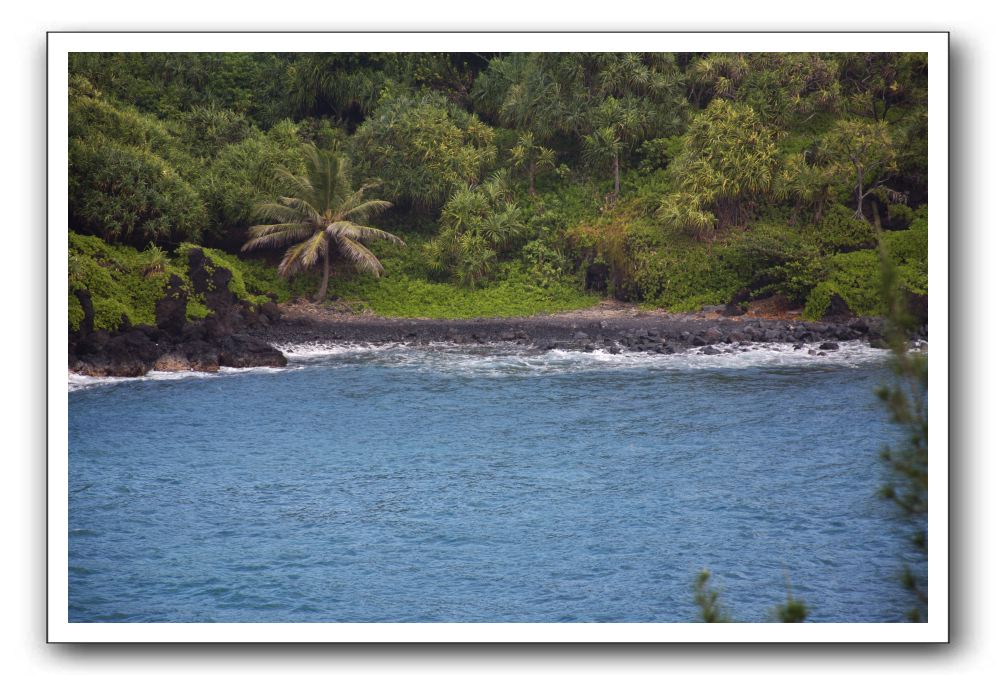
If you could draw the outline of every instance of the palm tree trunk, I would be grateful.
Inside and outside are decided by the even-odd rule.
[[[327,291],[330,270],[329,257],[327,253],[322,257],[323,263],[323,274],[320,287],[314,299],[317,302],[323,302],[325,299]]]

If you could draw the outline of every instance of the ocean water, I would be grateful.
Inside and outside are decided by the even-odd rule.
[[[885,353],[855,343],[822,357],[776,345],[714,356],[552,352],[532,354],[494,348],[293,346],[288,368],[157,375],[131,380],[69,377],[69,620],[85,622],[679,622],[696,620],[692,587],[697,571],[707,567],[726,607],[737,621],[767,621],[788,592],[808,603],[813,621],[870,622],[901,620],[911,603],[897,577],[910,556],[909,527],[875,493],[887,476],[878,455],[884,443],[901,439],[873,391],[889,378]]]

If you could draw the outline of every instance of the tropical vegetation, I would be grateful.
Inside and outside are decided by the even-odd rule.
[[[302,296],[395,316],[495,316],[588,306],[607,296],[676,311],[771,298],[813,320],[842,305],[857,314],[884,314],[887,303],[877,279],[879,242],[890,248],[903,294],[927,295],[926,55],[922,54],[712,53],[428,53],[414,54],[78,53],[69,58],[69,139],[70,319],[78,315],[75,291],[88,289],[104,326],[148,319],[149,303],[185,246],[205,246],[282,297]]]

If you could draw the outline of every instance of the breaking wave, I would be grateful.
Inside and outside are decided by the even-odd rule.
[[[472,346],[446,343],[412,346],[398,343],[378,344],[309,343],[276,345],[289,359],[285,368],[264,367],[243,369],[221,368],[217,373],[153,371],[138,378],[94,377],[70,373],[68,383],[69,392],[93,387],[140,381],[164,381],[188,379],[207,379],[253,373],[278,373],[312,367],[347,367],[358,363],[393,368],[411,368],[461,375],[489,377],[518,376],[635,369],[683,371],[789,368],[854,368],[881,362],[888,357],[889,351],[873,348],[863,341],[839,342],[839,349],[822,351],[811,345],[772,343],[745,345],[715,345],[672,354],[645,353],[602,349],[583,351],[555,349],[544,350],[516,345],[493,344]]]

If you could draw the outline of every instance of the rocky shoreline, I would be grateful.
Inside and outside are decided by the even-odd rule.
[[[516,344],[528,349],[606,350],[615,353],[626,351],[671,354],[695,348],[706,354],[712,353],[709,348],[719,344],[789,343],[818,350],[835,350],[841,341],[866,340],[873,346],[884,348],[883,334],[884,322],[879,319],[849,318],[836,321],[811,322],[751,317],[723,317],[718,311],[686,315],[634,311],[585,311],[521,318],[460,320],[394,319],[372,316],[343,316],[321,311],[309,313],[286,308],[281,321],[254,330],[252,334],[272,344],[287,345],[306,343],[346,343],[426,345],[432,343],[475,344]]]
[[[204,303],[212,313],[207,319],[191,322],[186,319],[188,295],[179,277],[173,276],[167,281],[165,295],[155,304],[156,325],[131,326],[123,319],[123,325],[114,332],[94,328],[94,311],[90,296],[84,292],[76,294],[85,313],[79,330],[69,334],[68,366],[71,372],[91,376],[137,377],[152,371],[193,371],[215,372],[221,367],[285,366],[287,358],[265,340],[252,334],[253,330],[261,330],[280,319],[280,309],[272,302],[256,305],[238,299],[228,288],[232,275],[228,268],[212,266],[199,249],[193,249],[188,260],[193,292],[204,298]]]

